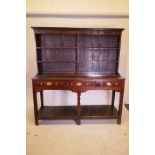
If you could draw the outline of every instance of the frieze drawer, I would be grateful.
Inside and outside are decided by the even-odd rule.
[[[58,81],[54,80],[40,81],[41,80],[37,81],[37,79],[35,82],[36,86],[41,87],[51,88],[54,87],[58,87],[62,86],[63,87],[68,87],[66,88],[71,87],[107,87],[109,88],[114,87],[120,87],[121,85],[121,81],[87,81],[89,82],[81,81]]]

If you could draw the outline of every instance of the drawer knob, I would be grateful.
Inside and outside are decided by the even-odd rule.
[[[106,82],[107,87],[108,86],[112,86],[112,83],[110,82]]]
[[[53,84],[50,82],[46,82],[47,87],[48,86],[51,86]]]
[[[101,86],[103,84],[100,82],[96,82],[96,86]]]
[[[78,86],[81,86],[82,84],[83,83],[79,82],[75,84]]]

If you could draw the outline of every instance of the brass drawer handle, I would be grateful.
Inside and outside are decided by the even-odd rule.
[[[82,83],[81,82],[77,82],[76,85],[77,86],[82,86]]]
[[[110,82],[106,82],[107,87],[108,86],[112,86],[112,83]]]
[[[50,82],[46,82],[47,87],[48,86],[51,86],[53,84]]]

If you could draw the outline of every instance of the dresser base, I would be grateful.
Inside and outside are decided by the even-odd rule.
[[[40,120],[64,119],[71,119],[75,120],[76,124],[81,124],[81,119],[117,119],[117,123],[121,125],[121,119],[123,102],[124,84],[125,79],[121,77],[102,77],[96,78],[98,77],[86,78],[82,77],[80,78],[48,77],[43,77],[37,76],[32,80],[33,92],[34,108],[35,124],[38,125]],[[43,94],[44,90],[69,90],[77,94],[77,101],[75,106],[46,106],[44,103],[44,96]],[[111,90],[112,92],[111,105],[81,105],[81,94],[90,90]],[[119,105],[117,110],[114,105],[115,97],[115,92],[119,92]],[[37,93],[40,93],[40,98],[41,104],[40,109],[38,106],[37,97]]]

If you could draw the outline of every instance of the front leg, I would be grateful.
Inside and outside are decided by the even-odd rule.
[[[44,102],[43,95],[43,91],[40,91],[40,96],[41,104],[41,108],[45,107],[44,106]]]
[[[38,115],[38,111],[37,98],[37,93],[33,88],[33,98],[34,106],[34,110],[35,124],[38,125],[39,125]]]
[[[124,91],[123,89],[120,93],[119,105],[118,116],[117,123],[120,124],[121,124],[121,118],[122,114],[123,102],[123,97]]]
[[[112,90],[112,94],[111,107],[111,111],[113,111],[114,107],[115,95],[115,90]]]
[[[81,112],[80,101],[81,92],[78,92],[77,95],[77,117],[78,117],[76,121],[77,125],[80,125],[81,124],[80,115]]]

